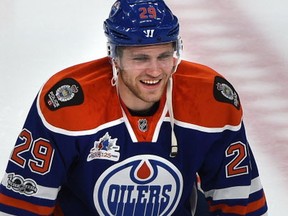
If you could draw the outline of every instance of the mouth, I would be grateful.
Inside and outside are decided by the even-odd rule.
[[[141,80],[140,82],[143,84],[151,86],[159,84],[161,81],[161,79],[157,80]]]

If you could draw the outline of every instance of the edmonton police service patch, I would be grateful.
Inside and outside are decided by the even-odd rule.
[[[138,155],[125,160],[112,166],[103,173],[95,184],[94,193],[94,202],[99,214],[102,215],[124,215],[135,216],[156,215],[167,216],[172,214],[178,205],[183,189],[183,179],[181,174],[177,167],[165,159],[154,155]]]
[[[240,101],[239,97],[237,93],[233,87],[228,81],[221,77],[217,76],[216,75],[214,82],[214,91],[213,89],[215,99],[218,101],[231,104],[239,110],[240,108]]]
[[[48,108],[53,111],[59,109],[63,107],[77,105],[82,104],[84,100],[84,95],[81,87],[79,83],[75,80],[71,78],[67,78],[60,81],[53,86],[48,92],[45,96],[45,103]]]

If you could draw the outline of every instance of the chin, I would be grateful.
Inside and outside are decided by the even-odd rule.
[[[155,96],[153,97],[146,97],[145,96],[144,101],[148,103],[153,103],[158,102],[161,98],[161,96]]]

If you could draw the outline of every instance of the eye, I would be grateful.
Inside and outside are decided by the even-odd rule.
[[[149,60],[150,59],[146,56],[137,56],[132,59],[135,61],[144,62]]]
[[[166,59],[170,57],[170,55],[162,55],[164,56],[160,56],[159,59]]]
[[[171,52],[163,54],[158,57],[159,60],[165,60],[169,59],[173,57],[173,53],[169,53]]]

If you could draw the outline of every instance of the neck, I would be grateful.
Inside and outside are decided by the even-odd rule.
[[[129,109],[127,106],[127,108],[129,112],[132,116],[151,116],[155,114],[159,107],[160,102],[159,101],[155,103],[150,107],[150,108],[142,110],[135,110]]]

